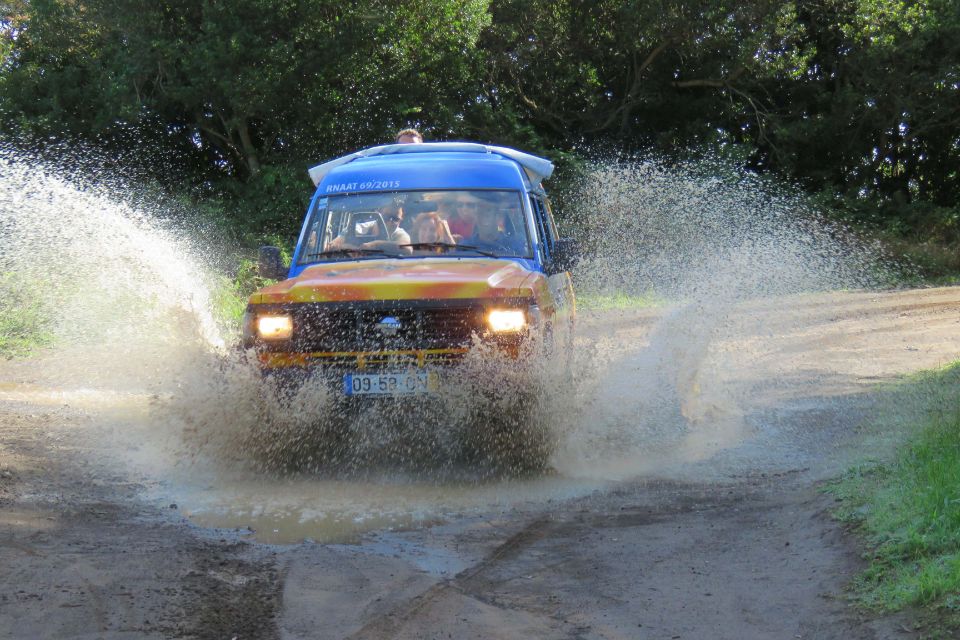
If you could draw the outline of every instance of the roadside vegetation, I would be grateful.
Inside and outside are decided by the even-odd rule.
[[[215,285],[211,295],[212,313],[219,324],[230,333],[239,332],[242,316],[246,306],[248,297],[255,291],[270,282],[258,276],[256,261],[249,259],[241,259],[233,277],[222,276]]]
[[[52,319],[37,295],[37,289],[21,278],[11,273],[0,273],[0,358],[6,359],[29,355],[38,349],[49,344],[53,338],[50,329]]]
[[[586,311],[615,311],[632,310],[644,308],[651,308],[661,306],[666,302],[662,297],[652,292],[645,294],[631,294],[622,292],[604,293],[596,293],[589,291],[575,290],[577,308]]]
[[[868,568],[854,582],[855,599],[864,607],[875,611],[892,612],[909,608],[923,611],[921,618],[932,630],[960,629],[960,399],[960,361],[940,370],[912,377],[896,386],[885,400],[878,432],[898,434],[905,439],[892,459],[861,464],[828,488],[840,501],[837,517],[856,526],[863,536],[867,547]]]
[[[236,0],[228,4],[143,0],[89,0],[37,2],[10,0],[0,18],[0,144],[16,144],[53,160],[81,142],[107,159],[105,170],[146,172],[172,194],[214,211],[251,248],[271,234],[292,238],[310,192],[305,168],[357,148],[389,142],[400,127],[418,126],[429,140],[478,140],[518,147],[553,158],[559,166],[551,188],[562,215],[564,184],[574,182],[588,158],[649,153],[668,162],[711,156],[734,158],[745,169],[796,185],[816,199],[820,210],[908,255],[924,278],[960,274],[960,171],[960,88],[955,75],[960,56],[960,4],[952,0],[858,0],[810,3],[761,0],[698,0],[683,3],[555,0],[426,0],[419,2],[300,0]]]

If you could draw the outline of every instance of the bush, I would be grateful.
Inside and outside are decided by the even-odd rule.
[[[16,274],[7,272],[0,275],[0,357],[9,358],[25,356],[52,342],[51,319],[37,294],[37,288],[29,284]]]

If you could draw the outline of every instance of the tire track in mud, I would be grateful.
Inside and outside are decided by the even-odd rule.
[[[480,562],[381,613],[347,638],[354,640],[384,638],[460,637],[512,637],[521,632],[531,638],[638,637],[678,637],[682,627],[683,637],[702,637],[710,625],[691,619],[681,625],[668,622],[650,610],[674,602],[674,616],[690,614],[675,602],[673,591],[691,594],[688,604],[707,607],[713,595],[719,606],[740,605],[724,595],[722,586],[747,560],[726,541],[741,538],[763,548],[758,574],[746,577],[757,584],[738,588],[759,606],[758,612],[733,610],[726,616],[710,611],[709,620],[733,623],[742,615],[756,613],[757,619],[746,626],[756,632],[774,624],[778,615],[776,596],[765,595],[764,584],[775,583],[774,592],[779,592],[793,580],[778,574],[777,565],[790,550],[789,541],[799,547],[826,545],[833,554],[846,544],[837,537],[839,528],[822,509],[829,500],[812,492],[799,471],[737,479],[716,485],[665,480],[643,481],[610,494],[598,505],[585,500],[572,503],[563,513],[539,516],[500,544]],[[840,585],[826,582],[825,600],[810,610],[841,631],[812,637],[864,639],[876,637],[835,599]],[[644,585],[626,594],[608,580],[617,577],[612,566],[621,564]],[[608,545],[629,544],[630,557],[599,552]],[[624,617],[642,620],[634,635],[625,630]],[[487,612],[503,621],[503,626],[492,626]],[[794,563],[786,573],[800,572],[803,565]],[[805,579],[818,579],[816,566]],[[713,591],[700,599],[696,589]]]
[[[181,588],[187,623],[183,630],[186,637],[215,640],[226,638],[254,638],[267,640],[280,637],[276,622],[280,605],[286,570],[277,567],[276,562],[269,558],[244,558],[250,547],[245,543],[235,543],[225,547],[221,545],[197,550],[194,567],[182,578]]]
[[[517,610],[552,619],[552,624],[566,628],[570,637],[580,637],[588,628],[566,619],[556,611],[542,610],[538,607],[506,602],[491,593],[502,580],[488,577],[489,572],[515,560],[525,551],[540,541],[553,537],[566,539],[583,530],[594,531],[627,527],[641,527],[694,511],[710,511],[741,503],[746,497],[742,494],[731,495],[727,493],[734,485],[709,488],[666,481],[652,481],[648,488],[658,495],[655,504],[619,506],[615,512],[596,512],[585,510],[566,518],[547,515],[537,517],[500,544],[481,561],[449,579],[437,583],[369,621],[359,630],[348,636],[345,640],[372,640],[399,636],[406,627],[428,613],[431,608],[450,595],[458,595],[474,599],[499,610]]]
[[[499,564],[513,559],[529,546],[546,537],[555,523],[549,516],[542,516],[530,522],[519,531],[495,548],[485,559],[448,580],[440,582],[367,623],[358,631],[347,637],[347,640],[371,640],[392,637],[404,626],[415,619],[439,600],[451,592],[473,597],[487,583],[483,578],[484,572]]]

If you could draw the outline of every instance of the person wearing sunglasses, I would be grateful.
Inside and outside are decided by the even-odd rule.
[[[408,245],[412,242],[408,232],[401,227],[404,216],[403,208],[394,201],[379,210],[381,214],[389,235],[386,239],[370,241],[362,244],[360,248],[369,249],[382,249],[386,250],[393,249],[407,253],[412,253],[412,249]]]
[[[438,202],[438,213],[447,223],[450,232],[457,241],[473,235],[478,211],[482,203],[477,199],[465,194],[459,194],[455,197],[445,199]]]

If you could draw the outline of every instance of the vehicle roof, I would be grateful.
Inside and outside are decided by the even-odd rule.
[[[426,188],[521,188],[525,178],[535,187],[552,174],[553,166],[549,160],[509,148],[471,143],[423,143],[419,144],[395,144],[369,148],[325,163],[312,168],[309,173],[314,182],[322,192],[335,193],[354,191],[387,190]]]

